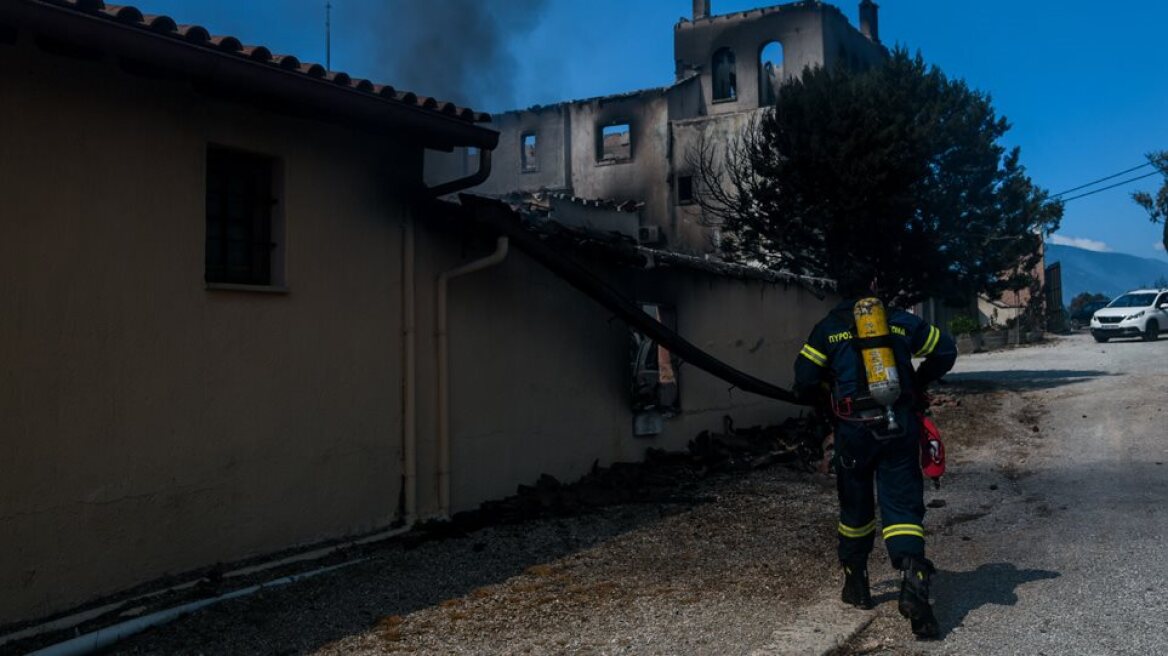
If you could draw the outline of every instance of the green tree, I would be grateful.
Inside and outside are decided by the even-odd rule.
[[[1164,177],[1164,182],[1155,196],[1147,192],[1140,191],[1132,194],[1133,200],[1147,211],[1152,222],[1165,224],[1161,242],[1168,251],[1168,210],[1168,151],[1162,151],[1157,153],[1151,153],[1146,156],[1148,160]]]
[[[1027,177],[1016,148],[1008,151],[1000,142],[1010,125],[996,114],[988,97],[899,48],[882,64],[863,70],[811,68],[781,88],[776,104],[750,123],[738,138],[722,144],[703,138],[688,158],[697,180],[696,192],[705,220],[721,229],[723,255],[730,260],[799,273],[832,277],[858,269],[875,272],[900,303],[911,303],[929,297],[968,301],[976,292],[996,296],[1006,289],[1022,289],[1031,283],[1030,271],[1041,261],[1041,238],[1057,228],[1063,209]]]
[[[1069,305],[1069,311],[1073,314],[1087,304],[1093,302],[1101,301],[1105,302],[1111,300],[1106,295],[1099,293],[1082,292],[1075,296],[1071,301]]]

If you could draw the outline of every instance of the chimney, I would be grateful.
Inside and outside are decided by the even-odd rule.
[[[711,13],[711,0],[693,0],[693,16],[694,20],[708,18]]]
[[[861,33],[872,41],[876,43],[880,42],[879,36],[878,13],[879,6],[871,0],[862,0],[859,7],[860,27]],[[695,8],[697,4],[697,0],[695,0]]]

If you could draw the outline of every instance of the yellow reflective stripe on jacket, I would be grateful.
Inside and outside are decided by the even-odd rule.
[[[838,532],[845,537],[852,538],[857,538],[864,537],[874,532],[876,527],[876,521],[874,518],[871,522],[861,527],[851,527],[846,525],[841,522],[838,526]]]
[[[895,524],[883,528],[883,538],[887,540],[893,537],[902,536],[915,536],[923,539],[925,537],[923,526],[911,524]]]
[[[825,355],[808,344],[804,344],[800,354],[818,366],[825,367],[827,363],[827,358]]]
[[[938,344],[941,334],[940,330],[934,326],[930,326],[930,330],[928,338],[923,346],[915,355],[919,357],[923,357],[932,353]]]

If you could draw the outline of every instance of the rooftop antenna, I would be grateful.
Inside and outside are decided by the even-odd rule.
[[[326,70],[331,71],[331,11],[332,5],[331,0],[326,0],[326,22],[325,26],[326,36]]]

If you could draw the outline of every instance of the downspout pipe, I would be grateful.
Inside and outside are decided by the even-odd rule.
[[[412,213],[405,220],[403,234],[403,281],[402,302],[403,378],[402,382],[403,424],[404,515],[406,527],[412,526],[417,518],[417,416],[416,317],[416,285],[415,280],[416,260],[415,218]]]
[[[416,241],[415,218],[412,214],[406,220],[403,237],[403,292],[402,296],[403,312],[403,453],[405,522],[408,527],[418,520],[417,431],[416,279]],[[437,198],[471,188],[487,181],[492,169],[492,151],[481,147],[478,168],[473,174],[425,189],[426,195],[431,198]],[[449,495],[448,491],[439,495],[448,501],[442,505],[444,517],[447,513]],[[445,319],[445,304],[443,300],[439,314]],[[449,466],[439,465],[440,472],[449,472]],[[446,458],[445,463],[449,461],[448,439],[445,448]],[[439,378],[443,377],[446,369],[440,369]],[[444,420],[439,418],[439,424],[445,425]],[[440,440],[439,452],[443,451]],[[446,416],[439,410],[440,417]],[[440,380],[440,388],[444,383]]]
[[[438,198],[465,190],[483,183],[488,179],[492,169],[492,150],[480,149],[479,154],[479,167],[476,172],[468,176],[454,180],[432,187],[427,190],[431,197]]]
[[[438,466],[437,477],[439,496],[440,517],[449,518],[451,489],[450,481],[451,459],[450,451],[449,348],[448,286],[451,279],[486,269],[502,263],[508,255],[510,240],[506,237],[498,237],[494,252],[485,257],[439,274],[437,282],[437,425]]]

